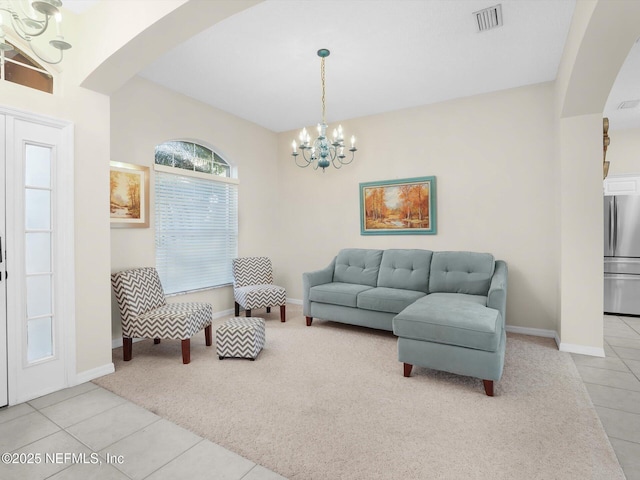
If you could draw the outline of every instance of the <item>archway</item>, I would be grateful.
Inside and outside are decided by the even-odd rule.
[[[560,239],[558,327],[560,350],[603,356],[603,280],[602,265],[603,237],[602,214],[602,114],[608,94],[633,42],[640,36],[637,20],[640,16],[640,3],[615,0],[599,0],[595,2],[577,2],[556,86],[558,114],[557,136],[558,171],[552,173],[558,178],[556,194],[559,206],[559,235]]]

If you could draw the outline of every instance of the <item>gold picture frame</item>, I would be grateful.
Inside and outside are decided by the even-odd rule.
[[[112,228],[149,228],[149,182],[150,168],[122,162],[110,161],[110,222]]]

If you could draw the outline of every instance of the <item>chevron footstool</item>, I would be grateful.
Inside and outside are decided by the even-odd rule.
[[[263,318],[255,317],[234,317],[217,328],[216,333],[216,351],[220,360],[227,358],[247,358],[254,361],[265,344],[265,323]]]

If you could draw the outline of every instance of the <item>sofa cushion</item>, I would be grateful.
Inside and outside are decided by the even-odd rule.
[[[433,293],[429,295],[429,301],[460,301],[467,302],[476,303],[483,306],[487,306],[488,297],[481,295],[473,295],[458,293]]]
[[[373,287],[377,286],[377,282],[380,264],[382,256],[382,250],[364,249],[343,249],[337,254],[333,281],[336,282],[366,285]]]
[[[429,293],[439,292],[456,293],[487,296],[495,264],[493,255],[486,253],[464,252],[434,252],[432,257],[429,282]]]
[[[393,288],[379,287],[367,290],[358,294],[357,299],[357,307],[362,309],[392,313],[398,313],[418,299],[425,296],[427,293],[411,290],[399,289]]]
[[[437,298],[429,295],[408,306],[393,319],[393,331],[396,336],[418,340],[459,346],[487,351],[496,351],[499,345],[503,327],[503,320],[498,310],[485,307],[475,302],[460,300],[454,300],[441,297]]]
[[[349,283],[334,282],[332,283],[322,284],[310,288],[309,293],[309,300],[316,302],[325,303],[350,307],[357,307],[357,295],[374,287]]]
[[[388,249],[383,252],[380,267],[377,286],[417,291],[429,293],[429,274],[432,255],[432,252],[428,250],[412,249]]]

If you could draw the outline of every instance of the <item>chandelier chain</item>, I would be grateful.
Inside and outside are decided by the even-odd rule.
[[[321,58],[321,73],[322,95],[322,122],[326,124],[325,114],[326,110],[325,99],[325,57]]]

